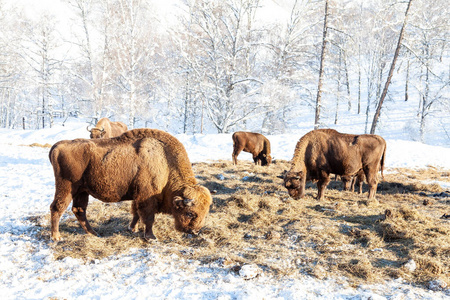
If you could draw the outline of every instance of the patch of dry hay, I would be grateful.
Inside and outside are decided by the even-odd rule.
[[[44,144],[37,143],[33,143],[29,145],[26,146],[33,147],[47,148],[51,148],[52,146],[52,145],[48,143]]]
[[[86,236],[72,214],[61,221],[61,231],[64,241],[53,244],[55,258],[73,257],[85,259],[95,259],[126,252],[132,248],[140,248],[166,255],[174,254],[206,263],[215,262],[232,271],[247,263],[257,264],[267,272],[275,275],[296,277],[306,273],[319,278],[336,278],[346,275],[355,285],[366,282],[379,282],[385,279],[401,277],[417,284],[426,284],[429,280],[438,278],[450,284],[450,220],[439,218],[445,213],[449,213],[450,199],[427,197],[432,193],[439,192],[437,186],[422,184],[429,177],[440,175],[439,180],[449,180],[440,176],[446,171],[434,169],[422,172],[410,170],[392,170],[385,176],[386,181],[379,184],[377,201],[367,201],[367,186],[364,185],[364,195],[344,191],[341,181],[332,181],[325,193],[325,200],[320,202],[315,199],[317,192],[315,184],[308,183],[305,197],[299,201],[291,199],[282,185],[282,179],[276,177],[290,167],[287,161],[277,161],[269,167],[256,166],[248,162],[240,161],[237,167],[226,161],[212,163],[197,163],[193,165],[194,171],[201,184],[216,192],[213,196],[213,204],[205,226],[198,237],[175,232],[173,218],[167,215],[157,215],[153,230],[159,241],[148,243],[142,240],[142,231],[136,234],[130,233],[126,229],[131,219],[129,203],[107,204],[94,200],[88,207],[88,218],[101,237]],[[49,222],[41,222],[42,216],[29,219],[41,228],[39,238],[49,240]],[[416,262],[417,268],[412,272],[402,267],[410,258]],[[424,200],[433,199],[424,205]]]

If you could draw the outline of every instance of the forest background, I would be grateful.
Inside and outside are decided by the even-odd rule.
[[[448,4],[446,0],[417,0],[411,1],[383,0],[366,1],[308,0],[222,0],[218,1],[172,0],[106,0],[12,1],[0,0],[0,128],[39,129],[53,126],[55,121],[79,118],[93,123],[102,117],[125,122],[130,128],[147,127],[157,128],[176,133],[227,133],[238,130],[249,130],[269,134],[295,132],[301,122],[310,122],[313,128],[319,88],[321,95],[319,127],[333,127],[344,120],[360,124],[356,130],[368,133],[388,75],[405,18],[406,6],[411,4],[390,86],[376,128],[397,126],[393,119],[401,117],[405,119],[399,129],[409,139],[427,142],[427,136],[440,136],[439,144],[450,145],[450,101],[449,93],[450,69]],[[391,106],[404,107],[404,115],[389,115]],[[319,70],[323,69],[323,83],[318,86]],[[326,41],[326,50],[321,68],[322,47]]]

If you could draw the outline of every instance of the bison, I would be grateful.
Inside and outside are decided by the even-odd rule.
[[[53,167],[55,178],[55,193],[53,202],[50,206],[51,218],[51,238],[56,241],[60,240],[59,221],[61,216],[68,206],[71,200],[73,201],[72,210],[85,232],[89,234],[97,235],[88,222],[86,215],[89,195],[94,197],[104,202],[117,202],[127,200],[132,200],[133,219],[130,224],[129,228],[134,231],[139,219],[145,224],[144,239],[155,239],[152,229],[156,212],[170,214],[174,217],[176,230],[187,233],[197,233],[204,224],[205,219],[212,201],[211,195],[208,189],[198,184],[193,172],[185,148],[176,138],[165,132],[154,129],[134,129],[126,132],[118,137],[107,139],[80,139],[60,141],[53,145],[49,153],[50,161]]]
[[[90,130],[88,125],[87,129],[90,133],[90,137],[91,139],[100,138],[110,138],[118,136],[128,130],[127,125],[121,122],[113,122],[111,121],[107,118],[101,118],[97,123],[95,127],[91,129]]]
[[[260,165],[264,166],[270,164],[272,160],[270,152],[271,152],[270,143],[268,139],[264,136],[262,134],[250,132],[244,132],[240,131],[236,132],[232,135],[233,143],[233,151],[232,156],[233,164],[237,165],[237,157],[241,151],[249,152],[253,155],[253,159],[256,165]]]
[[[324,197],[324,191],[330,180],[328,175],[331,173],[337,174],[344,178],[350,179],[362,170],[366,177],[369,188],[368,199],[374,199],[377,186],[377,174],[380,169],[383,177],[384,164],[386,149],[386,143],[384,139],[377,135],[362,134],[364,135],[343,134],[331,129],[320,129],[307,132],[298,142],[296,146],[290,170],[284,174],[284,186],[288,189],[289,195],[295,199],[303,198],[305,191],[305,184],[307,180],[317,181],[318,192],[317,199],[321,201]]]

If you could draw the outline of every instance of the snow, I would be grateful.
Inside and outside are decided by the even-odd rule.
[[[381,284],[352,287],[344,281],[321,280],[305,275],[299,279],[286,278],[276,279],[263,273],[243,276],[231,272],[217,261],[206,265],[174,255],[164,257],[160,254],[133,248],[129,253],[86,262],[68,257],[59,261],[53,258],[50,242],[37,240],[33,234],[37,229],[26,219],[29,215],[48,214],[54,191],[54,177],[48,158],[48,148],[23,146],[34,143],[51,144],[63,139],[87,138],[86,123],[75,122],[64,125],[56,125],[52,129],[32,130],[0,130],[0,227],[0,287],[3,299],[132,299],[137,298],[156,299],[366,299],[449,299],[450,291],[437,292],[409,285],[400,279]],[[387,140],[388,147],[386,167],[424,168],[431,166],[450,170],[450,147],[429,145],[395,138]],[[232,143],[230,134],[185,135],[175,135],[185,146],[192,162],[200,161],[231,160]],[[291,159],[297,141],[302,135],[301,129],[297,134],[269,135],[272,145],[272,152],[275,159]],[[243,152],[238,159],[251,160],[251,156]]]

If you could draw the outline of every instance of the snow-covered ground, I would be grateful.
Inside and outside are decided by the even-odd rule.
[[[249,280],[229,271],[218,263],[204,265],[175,256],[164,257],[156,253],[134,249],[128,253],[86,263],[76,259],[68,258],[58,261],[54,259],[49,244],[35,239],[32,233],[37,229],[25,218],[31,215],[48,214],[54,191],[54,177],[48,158],[48,148],[23,146],[34,143],[51,144],[63,139],[87,138],[86,124],[81,122],[57,125],[50,129],[24,131],[0,129],[0,285],[2,299],[154,299],[357,299],[450,299],[450,290],[437,292],[409,285],[400,279],[377,285],[367,285],[354,288],[344,283],[330,280],[319,280],[306,275],[298,279],[287,278],[277,279],[264,275]],[[432,166],[450,170],[450,148],[391,138],[387,137],[388,148],[386,167],[424,168]],[[232,143],[230,134],[208,134],[204,135],[175,135],[185,146],[192,161],[231,160]],[[297,141],[307,130],[293,134],[268,136],[272,145],[272,152],[275,159],[291,159]],[[251,160],[250,154],[242,153],[238,158]]]

